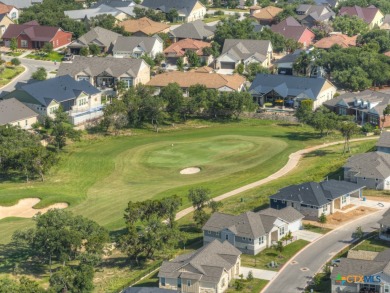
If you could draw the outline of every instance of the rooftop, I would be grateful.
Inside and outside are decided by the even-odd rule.
[[[118,25],[124,27],[125,31],[132,33],[141,32],[147,35],[151,35],[159,33],[165,30],[169,29],[170,26],[166,24],[153,21],[146,17],[142,17],[144,18],[136,19],[130,19],[119,23]]]
[[[0,100],[0,125],[2,125],[18,121],[20,120],[38,116],[38,113],[35,112],[26,106],[15,98],[11,98],[4,100]]]
[[[357,35],[355,36],[350,37],[346,35],[342,34],[333,34],[333,35],[323,38],[314,44],[312,45],[315,47],[323,49],[328,49],[335,45],[339,45],[343,48],[347,48],[349,47],[356,46]]]
[[[390,154],[382,152],[367,152],[369,153],[358,154],[351,156],[353,157],[348,158],[347,163],[343,167],[348,169],[352,172],[356,172],[356,176],[377,179],[387,179],[390,175]]]
[[[191,50],[195,52],[199,56],[203,56],[203,48],[210,47],[212,47],[210,43],[192,39],[186,38],[188,39],[184,39],[172,44],[164,50],[165,55],[166,54],[170,54],[172,53],[179,57],[184,56],[187,50]]]

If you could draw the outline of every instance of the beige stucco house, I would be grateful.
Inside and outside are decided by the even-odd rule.
[[[34,123],[38,122],[38,115],[40,115],[19,101],[15,98],[8,98],[10,99],[0,100],[0,125],[5,125],[10,124],[8,125],[18,126],[23,129],[30,129]]]
[[[4,33],[8,27],[9,25],[14,23],[6,14],[2,14],[1,16],[0,14],[0,39],[1,39]]]

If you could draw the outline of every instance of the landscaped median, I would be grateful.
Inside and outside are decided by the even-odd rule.
[[[37,60],[57,62],[61,62],[61,61],[64,56],[65,55],[55,51],[53,51],[49,53],[44,52],[40,52],[32,53],[26,56],[25,58]]]
[[[6,85],[10,82],[17,76],[25,71],[25,68],[22,66],[17,66],[7,65],[4,67],[4,71],[3,69],[0,69],[0,87],[2,87]]]

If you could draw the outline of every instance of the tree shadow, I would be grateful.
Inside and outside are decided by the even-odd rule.
[[[273,252],[267,252],[266,255],[270,257],[274,257],[273,258],[278,256],[278,254]]]
[[[295,127],[301,125],[298,123],[279,123],[275,125],[278,125],[276,126],[287,127]]]
[[[254,212],[258,212],[265,209],[269,207],[269,203],[265,203],[253,209]]]
[[[315,151],[308,153],[304,154],[304,158],[321,157],[332,154],[336,154],[335,153],[334,151],[326,150],[315,150]]]
[[[293,141],[307,141],[317,139],[321,137],[321,135],[317,133],[309,132],[298,132],[300,133],[294,132],[288,132],[282,135],[278,134],[279,135],[273,135],[272,137],[287,139]]]

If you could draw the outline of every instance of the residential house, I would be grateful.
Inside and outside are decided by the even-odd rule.
[[[236,91],[241,92],[245,87],[245,78],[240,75],[236,74],[232,75],[225,75],[214,73],[212,69],[208,67],[204,67],[196,70],[189,71],[185,72],[175,71],[158,74],[150,79],[151,80],[146,84],[150,86],[156,87],[156,94],[164,87],[171,83],[177,83],[183,90],[185,96],[188,96],[188,91],[189,87],[198,84],[202,85],[209,89],[215,89],[219,91]]]
[[[358,93],[349,92],[341,95],[324,103],[325,106],[340,115],[349,115],[354,116],[354,120],[361,125],[369,123],[380,128],[390,126],[390,119],[383,115],[383,111],[390,102],[390,94],[369,90],[365,90]]]
[[[275,19],[276,16],[283,11],[283,9],[273,6],[267,6],[267,7],[255,9],[251,10],[251,17],[255,19],[262,25],[270,25],[274,23]]]
[[[390,154],[378,151],[374,152],[369,152],[352,156],[348,159],[346,163],[343,167],[344,171],[344,180],[355,183],[360,184],[364,184],[368,188],[378,190],[390,190]]]
[[[163,13],[167,13],[172,10],[176,10],[179,16],[176,21],[191,22],[199,19],[203,19],[206,12],[206,8],[200,1],[196,0],[143,0],[142,5],[148,8],[163,12]]]
[[[9,5],[5,4],[2,2],[0,2],[0,15],[6,14],[12,21],[17,21],[19,17],[19,10],[13,5]]]
[[[239,276],[241,259],[240,258],[241,252],[227,241],[222,242],[216,240],[193,252],[181,255],[170,261],[164,261],[160,268],[158,275],[159,279],[159,288],[170,289],[179,292],[191,292],[195,293],[212,292],[225,292],[228,288],[229,283]]]
[[[320,77],[316,78],[305,77],[286,75],[257,74],[249,89],[249,91],[260,106],[264,106],[264,104],[269,102],[278,105],[290,107],[297,107],[302,100],[309,99],[313,101],[313,109],[317,109],[319,107],[326,101],[331,99],[336,92],[336,87],[328,80]]]
[[[388,131],[382,131],[380,137],[377,142],[376,144],[376,148],[378,152],[390,153],[390,132]]]
[[[378,223],[380,224],[379,236],[381,239],[390,241],[390,207],[384,214],[382,218]]]
[[[390,30],[390,14],[386,14],[384,17],[384,19],[382,25],[381,24],[380,29],[386,30]]]
[[[337,7],[339,4],[339,0],[314,0],[314,3],[317,5],[324,5],[328,6],[333,9]]]
[[[349,182],[333,180],[318,182],[308,182],[296,185],[291,185],[281,189],[276,193],[270,197],[270,207],[276,209],[283,209],[287,207],[292,207],[297,210],[309,219],[317,219],[323,214],[327,215],[332,214],[350,204],[350,200],[351,196],[362,197],[362,189],[366,186],[360,184]]]
[[[29,7],[35,4],[39,4],[43,2],[43,0],[1,0],[1,3],[8,5],[11,5],[17,8],[18,9],[24,9]]]
[[[300,43],[305,47],[311,45],[315,37],[315,35],[311,30],[306,27],[302,25],[294,18],[290,16],[284,20],[277,24],[271,26],[271,30],[276,33],[283,35],[286,39],[293,39]]]
[[[141,83],[142,84],[146,84],[150,79],[150,67],[143,59],[121,59],[109,57],[89,57],[75,56],[71,63],[61,63],[57,73],[57,76],[69,75],[77,81],[86,80],[95,86],[103,89],[108,88],[113,88],[115,89],[118,82],[124,83],[125,87],[131,87]]]
[[[281,58],[274,61],[274,65],[275,65],[278,71],[278,74],[293,75],[294,75],[294,71],[293,66],[296,60],[300,57],[301,53],[306,51],[300,49],[296,49],[293,53],[287,54]]]
[[[72,10],[64,11],[64,15],[74,20],[82,21],[91,19],[91,18],[103,15],[110,15],[114,16],[117,22],[119,22],[131,17],[135,16],[134,11],[133,13],[134,6],[128,7],[119,7],[117,8],[102,4],[95,8],[82,9],[76,10]]]
[[[134,36],[149,36],[160,33],[166,33],[170,30],[170,26],[166,24],[153,21],[146,17],[142,17],[144,18],[136,19],[130,19],[119,23],[118,26],[123,26],[124,30],[130,33]]]
[[[207,65],[211,64],[213,61],[212,55],[208,55],[203,53],[203,48],[212,48],[210,43],[197,40],[189,39],[184,39],[172,44],[163,51],[166,57],[166,62],[169,64],[176,65],[178,59],[183,57],[184,63],[188,63],[188,59],[185,54],[189,51],[195,52],[197,56],[201,59],[201,63]]]
[[[5,100],[0,100],[0,125],[7,125],[7,124],[20,127],[23,129],[30,129],[34,123],[38,123],[38,116],[39,114],[28,107],[16,99],[14,98],[10,98]]]
[[[223,47],[221,55],[216,59],[216,69],[229,69],[234,70],[239,64],[243,63],[245,66],[251,63],[258,63],[262,66],[267,68],[270,67],[272,58],[273,50],[272,46],[271,41],[267,40],[252,40],[230,39],[226,39]]]
[[[1,14],[0,17],[0,39],[1,39],[5,31],[8,27],[9,25],[15,23],[5,14]]]
[[[101,92],[95,87],[85,80],[76,81],[70,75],[65,75],[34,83],[25,85],[18,89],[2,97],[3,100],[15,98],[42,116],[48,116],[54,119],[55,112],[61,104],[64,111],[68,113],[70,121],[73,125],[78,125],[102,116]]]
[[[337,266],[333,268],[330,276],[331,280],[331,292],[370,292],[381,293],[390,292],[390,248],[378,253],[378,255],[372,260],[357,259],[345,258],[341,258]]]
[[[269,209],[258,212],[248,212],[238,215],[233,215],[216,212],[210,218],[202,228],[203,232],[203,242],[205,246],[208,243],[212,242],[216,239],[223,241],[227,241],[244,253],[247,254],[255,255],[266,248],[272,246],[275,242],[279,241],[290,232],[298,231],[302,226],[303,215],[293,208],[289,207],[283,210]]]
[[[211,41],[214,36],[214,32],[216,28],[215,26],[211,26],[206,24],[201,20],[196,20],[196,21],[185,23],[172,30],[168,33],[170,38],[175,42],[182,40],[187,38],[202,41]]]
[[[327,50],[334,46],[335,45],[337,45],[343,48],[354,47],[356,46],[357,36],[358,35],[350,37],[346,35],[339,33],[336,34],[333,34],[328,37],[323,38],[313,44],[314,47]]]
[[[128,58],[132,57],[133,58],[138,58],[144,55],[149,56],[153,58],[159,53],[163,53],[163,42],[161,38],[156,35],[154,37],[142,36],[118,37],[112,51],[115,58],[124,58],[124,57]]]
[[[72,36],[72,32],[67,32],[58,27],[46,26],[39,25],[38,21],[32,21],[22,24],[10,24],[3,34],[3,39],[6,47],[10,47],[10,43],[13,38],[17,39],[18,48],[25,49],[41,49],[45,43],[51,43],[54,49],[66,46],[71,42]]]
[[[383,23],[384,19],[384,15],[379,9],[372,5],[368,7],[364,7],[356,6],[357,5],[350,7],[345,6],[340,8],[339,15],[341,16],[346,15],[351,16],[355,16],[363,20],[363,21],[367,23],[369,28],[372,29],[376,26],[380,27]]]
[[[132,0],[101,0],[92,4],[91,7],[94,8],[98,7],[103,4],[113,7],[117,8],[118,7],[132,7],[143,6],[138,4],[137,4]]]
[[[308,27],[312,27],[324,22],[326,23],[333,19],[336,15],[328,6],[320,5],[301,4],[297,7],[296,11],[298,15],[297,17],[301,24]]]
[[[121,35],[112,31],[99,27],[94,27],[89,31],[85,34],[81,36],[76,40],[69,44],[68,47],[72,54],[79,55],[81,48],[88,48],[91,44],[97,45],[102,53],[111,53],[115,42],[116,42],[117,38],[121,36]]]
[[[172,290],[153,287],[129,287],[125,289],[120,293],[172,293]]]

